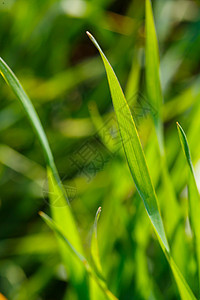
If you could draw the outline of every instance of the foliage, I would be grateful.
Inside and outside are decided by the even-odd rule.
[[[141,2],[134,0],[129,2],[72,0],[14,1],[9,0],[0,4],[0,22],[1,56],[6,60],[0,59],[0,72],[10,88],[1,81],[0,106],[0,181],[1,185],[0,212],[0,298],[23,300],[50,299],[170,299],[197,299],[200,294],[200,257],[199,216],[200,210],[198,184],[200,111],[198,70],[199,56],[199,9],[197,1],[154,1],[152,6],[150,1]],[[108,82],[101,61],[85,34],[86,28],[94,33],[105,50],[106,56],[92,35],[87,33],[99,52],[105,66]],[[24,110],[20,110],[16,96]],[[184,129],[177,122],[178,134],[176,128],[177,119]],[[26,114],[33,129],[29,126]],[[5,61],[12,67],[13,73]],[[184,191],[188,185],[188,194]]]

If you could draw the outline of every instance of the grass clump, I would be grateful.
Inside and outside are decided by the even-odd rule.
[[[124,93],[117,77],[110,63],[95,38],[87,31],[88,36],[98,51],[103,62],[107,77],[106,82],[102,66],[97,58],[85,58],[84,62],[76,65],[71,64],[68,71],[60,70],[58,75],[42,82],[41,78],[24,80],[25,84],[32,89],[33,99],[39,99],[33,104],[19,80],[2,58],[0,58],[0,73],[21,104],[42,147],[45,164],[39,156],[40,151],[35,144],[33,150],[27,145],[28,153],[19,154],[20,149],[14,150],[16,143],[7,146],[5,142],[0,145],[0,163],[22,176],[24,198],[21,203],[15,207],[17,217],[26,222],[27,212],[32,212],[32,199],[41,199],[41,181],[46,173],[48,184],[48,205],[43,202],[35,206],[35,216],[22,235],[9,237],[9,232],[15,232],[8,217],[2,242],[0,270],[0,291],[9,299],[19,300],[54,299],[98,299],[160,299],[198,299],[200,287],[200,201],[196,177],[192,161],[193,156],[194,165],[198,161],[200,145],[196,138],[200,127],[199,117],[200,113],[198,79],[191,78],[187,88],[182,90],[178,95],[173,95],[173,87],[178,79],[173,77],[173,73],[178,71],[179,66],[175,64],[173,72],[166,68],[166,73],[161,81],[160,71],[169,59],[177,54],[181,46],[175,45],[169,49],[169,55],[159,57],[158,36],[167,40],[167,32],[173,36],[166,22],[157,34],[150,0],[146,0],[145,5],[141,6],[135,1],[131,1],[128,13],[134,12],[139,21],[134,23],[130,16],[125,17],[116,13],[111,13],[102,2],[98,11],[92,3],[84,1],[80,2],[80,12],[61,3],[50,6],[45,0],[46,16],[32,38],[37,40],[36,45],[41,45],[45,35],[51,44],[50,24],[56,17],[52,12],[56,6],[56,15],[62,14],[77,19],[81,22],[94,22],[93,14],[111,31],[120,33],[123,37],[109,56],[121,78],[123,84],[125,73],[122,69],[130,62],[130,58],[126,53],[130,46],[126,34],[132,33],[134,37],[134,58],[131,57],[132,66]],[[20,129],[23,137],[30,129],[25,126],[26,122],[16,108],[14,102],[3,108],[1,113],[0,128],[12,136],[11,128],[15,127],[20,140]],[[45,77],[47,70],[61,67],[66,57],[63,53],[67,50],[63,41],[48,62],[48,68],[43,70],[38,61],[40,75]],[[47,126],[48,138],[34,106],[41,114],[41,119],[51,120],[54,128]],[[182,127],[177,123],[178,135],[175,126],[175,119],[185,124],[188,140]],[[2,170],[2,186],[9,181],[9,175]],[[24,20],[26,13],[21,7],[15,4],[20,13],[18,18]],[[114,111],[109,108],[107,81],[110,91]],[[80,31],[80,23],[69,32],[72,36]],[[58,169],[64,169],[68,176],[59,176],[56,166],[58,162]],[[51,104],[58,96],[58,107],[51,111]],[[142,35],[143,43],[137,45],[137,32]],[[115,17],[127,26],[119,27],[114,21]],[[67,105],[63,99],[66,92],[70,94]],[[58,57],[60,52],[60,61],[55,66],[54,55]],[[82,98],[81,93],[86,90],[87,102]],[[70,195],[70,186],[76,193],[75,198]],[[145,14],[145,30],[140,19]],[[16,187],[16,198],[23,196]],[[2,189],[2,194],[9,198],[7,190]],[[183,156],[178,141],[179,137],[186,161]],[[109,33],[103,42],[107,44],[110,38]],[[55,141],[51,148],[48,140]],[[85,5],[85,14],[81,9],[81,5]],[[38,8],[34,6],[33,13],[38,12]],[[183,189],[188,185],[188,195]],[[29,35],[27,26],[24,36]],[[69,157],[67,161],[58,156]],[[172,95],[173,100],[165,102]],[[55,152],[56,165],[52,151]],[[27,198],[31,200],[26,206]],[[191,62],[191,70],[195,71]],[[55,234],[57,241],[51,231]]]

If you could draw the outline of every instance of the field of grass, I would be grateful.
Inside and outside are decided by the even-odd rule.
[[[200,6],[198,0],[153,0],[133,1],[95,0],[5,0],[0,3],[0,114],[0,300],[133,300],[191,300],[200,299],[200,137],[200,80],[199,76],[200,58]]]

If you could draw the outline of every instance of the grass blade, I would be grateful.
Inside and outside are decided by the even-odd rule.
[[[145,49],[146,67],[146,84],[148,96],[151,103],[153,107],[157,109],[158,113],[158,116],[160,116],[161,108],[163,100],[160,81],[159,62],[159,54],[158,43],[156,33],[151,4],[150,0],[146,0],[146,5],[145,9],[146,13],[145,25],[146,39]]]
[[[147,93],[149,101],[153,108],[156,112],[153,116],[157,134],[158,138],[159,145],[162,153],[164,151],[163,142],[163,131],[161,119],[161,109],[163,100],[160,81],[159,64],[159,52],[157,39],[152,9],[150,0],[146,0],[146,9],[145,7],[146,15],[145,21],[146,41],[145,47],[146,73],[146,83]]]
[[[47,165],[47,170],[50,189],[50,199],[51,209],[53,217],[64,231],[65,234],[71,242],[71,238],[74,246],[82,252],[82,247],[80,238],[77,227],[70,208],[68,201],[67,196],[63,187],[56,168],[51,150],[45,133],[39,118],[31,101],[26,93],[23,88],[21,84],[15,75],[6,63],[0,57],[0,72],[3,77],[12,90],[19,100],[41,144],[46,161]],[[85,285],[85,293],[87,288],[84,282],[85,272],[82,266],[76,264],[74,265],[72,264],[73,258],[71,258],[71,254],[67,255],[63,249],[63,245],[59,245],[61,246],[61,252],[65,261],[65,265],[69,273],[71,273],[73,277],[72,280],[75,285]]]
[[[169,173],[167,164],[165,156],[164,141],[164,136],[162,119],[161,112],[163,101],[160,78],[160,70],[159,51],[158,42],[156,34],[156,30],[154,21],[152,8],[150,0],[146,0],[146,5],[145,9],[146,15],[145,21],[146,41],[145,45],[146,69],[146,81],[147,95],[150,103],[156,113],[153,114],[153,118],[155,126],[158,143],[161,156],[160,159],[162,180],[164,197],[164,201],[161,202],[164,207],[163,214],[166,221],[167,227],[166,227],[169,239],[171,237],[180,219],[180,213],[179,206],[177,202],[176,195]]]
[[[189,215],[193,232],[194,233],[197,262],[198,267],[199,285],[199,289],[200,287],[200,222],[199,218],[200,214],[200,198],[196,182],[191,158],[190,151],[186,135],[185,135],[184,131],[178,122],[177,123],[177,127],[180,140],[183,151],[186,158],[189,169],[189,180],[188,187],[189,209]]]
[[[91,255],[92,261],[96,270],[100,277],[104,280],[103,271],[102,273],[102,268],[100,260],[99,251],[97,235],[97,225],[100,215],[101,211],[101,207],[99,207],[96,213],[95,220],[93,226],[91,240]]]
[[[131,173],[132,176],[139,194],[143,201],[149,217],[153,226],[161,246],[169,263],[177,283],[182,299],[186,300],[196,299],[193,294],[190,288],[184,279],[171,256],[169,247],[163,224],[158,205],[157,198],[149,173],[144,154],[138,134],[137,130],[128,105],[118,80],[109,62],[95,39],[88,31],[87,34],[98,50],[102,58],[106,71],[111,94],[115,111],[117,118],[124,150]]]
[[[40,215],[45,222],[56,234],[65,244],[65,245],[78,260],[81,261],[85,269],[89,275],[90,276],[94,279],[97,284],[101,289],[104,293],[107,299],[113,300],[117,300],[117,299],[107,288],[105,284],[106,283],[103,283],[101,279],[98,278],[87,260],[82,254],[77,251],[65,236],[60,229],[56,224],[49,216],[42,212],[39,212]]]
[[[34,129],[43,149],[47,164],[51,167],[55,174],[58,176],[53,157],[47,138],[41,123],[33,105],[28,96],[24,90],[21,84],[15,75],[9,67],[3,60],[4,59],[0,58],[0,72],[2,76],[6,82],[10,87],[19,100],[23,107],[27,116],[28,117],[31,124]]]
[[[48,194],[50,200],[52,211],[52,216],[54,221],[58,224],[61,229],[61,231],[67,238],[74,247],[81,253],[83,253],[82,245],[80,239],[80,237],[77,231],[76,225],[70,208],[66,201],[66,197],[63,192],[63,191],[60,187],[62,183],[58,184],[54,176],[51,168],[47,166],[47,172],[49,189]],[[59,240],[59,244],[64,263],[66,265],[68,273],[75,285],[80,284],[82,285],[82,281],[84,281],[84,277],[85,273],[82,267],[78,261],[71,255],[71,252],[66,249],[64,242],[61,240]]]
[[[65,244],[67,244],[68,248],[74,253],[83,264],[85,264],[89,271],[89,269],[86,259],[77,251],[69,241],[63,234],[62,231],[56,224],[48,215],[43,212],[39,212],[39,214],[48,226],[63,240],[64,240]]]
[[[138,94],[140,80],[141,66],[140,60],[141,60],[138,54],[139,53],[134,53],[133,61],[132,62],[132,66],[128,78],[125,91],[126,99],[129,99],[134,98],[133,101],[136,101],[137,97],[137,92]],[[133,104],[135,104],[134,102]]]
[[[162,220],[160,214],[156,197],[154,189],[150,178],[149,173],[143,151],[139,138],[136,127],[134,122],[128,105],[122,90],[115,74],[112,68],[100,47],[94,38],[90,33],[87,33],[89,37],[92,41],[99,51],[104,63],[106,70],[110,88],[111,94],[113,101],[114,108],[116,113],[124,148],[130,170],[137,189],[143,201],[146,208],[148,214],[157,234],[162,242],[166,250],[169,251],[168,241],[166,237]]]

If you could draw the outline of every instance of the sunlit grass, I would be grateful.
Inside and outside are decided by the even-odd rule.
[[[180,7],[173,1],[140,2],[135,0],[121,4],[126,10],[126,16],[110,1],[79,1],[73,5],[73,14],[64,1],[45,1],[36,3],[20,0],[9,4],[0,13],[2,55],[18,76],[13,73],[4,60],[0,58],[0,73],[11,89],[1,82],[0,143],[0,173],[1,177],[0,218],[1,235],[0,248],[0,296],[15,300],[60,299],[66,300],[141,299],[169,300],[180,299],[198,299],[200,294],[200,220],[200,200],[198,188],[198,167],[200,144],[198,136],[200,128],[199,81],[197,70],[199,60],[198,26],[199,10],[195,1],[180,1]],[[87,34],[97,49],[92,45],[85,34],[86,27],[93,32],[103,49],[88,31]],[[74,198],[70,196],[69,187],[74,188]],[[14,93],[23,109],[14,100]]]

